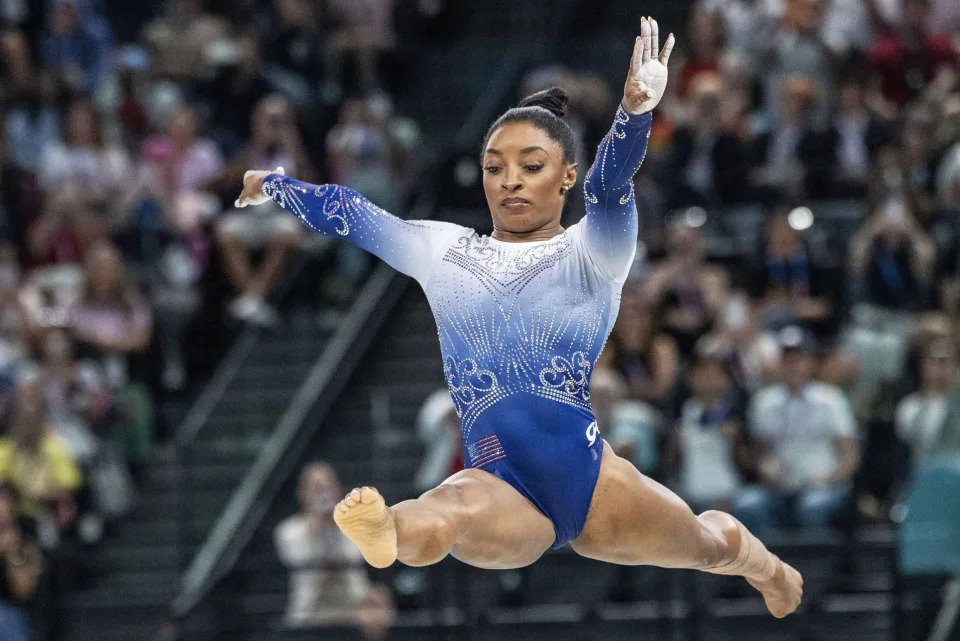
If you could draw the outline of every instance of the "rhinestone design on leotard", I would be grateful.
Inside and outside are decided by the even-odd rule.
[[[314,230],[344,237],[416,278],[424,288],[436,321],[442,354],[444,377],[458,414],[465,444],[490,443],[490,448],[473,448],[481,461],[508,455],[499,441],[486,440],[498,427],[485,418],[491,407],[513,402],[520,416],[532,396],[576,411],[577,420],[569,420],[572,438],[583,439],[582,421],[592,422],[589,383],[594,364],[610,332],[619,307],[620,291],[633,260],[638,232],[632,177],[644,157],[650,121],[649,116],[629,116],[620,108],[609,133],[604,138],[583,186],[588,216],[551,240],[532,243],[506,243],[448,223],[400,220],[346,187],[335,185],[314,186],[281,176],[268,176],[263,191]],[[560,413],[555,414],[563,425],[543,428],[565,429]]]

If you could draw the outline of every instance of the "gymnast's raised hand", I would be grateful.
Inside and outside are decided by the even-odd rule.
[[[628,114],[640,114],[652,111],[662,99],[667,86],[668,74],[667,66],[675,43],[674,35],[670,33],[661,51],[659,43],[658,23],[649,17],[641,20],[641,35],[637,37],[624,89],[623,106]]]
[[[660,51],[657,21],[644,17],[629,65],[623,98],[578,191],[577,138],[564,119],[568,98],[560,87],[529,96],[496,120],[485,135],[480,158],[484,194],[494,227],[491,236],[454,224],[431,220],[405,221],[379,208],[357,192],[342,185],[310,185],[278,172],[248,171],[238,206],[274,200],[315,232],[337,236],[371,252],[420,283],[437,321],[445,380],[457,412],[463,438],[465,468],[418,498],[390,505],[373,486],[354,488],[334,509],[334,520],[370,564],[382,568],[398,561],[415,567],[435,563],[449,555],[481,568],[515,568],[533,563],[549,549],[567,546],[583,556],[619,564],[647,564],[742,576],[761,592],[772,614],[783,617],[798,606],[802,591],[801,575],[771,553],[731,515],[712,510],[696,516],[681,499],[616,455],[604,440],[590,403],[590,376],[619,310],[620,294],[636,254],[639,218],[632,181],[645,156],[653,113],[666,88],[673,35]],[[567,197],[583,197],[587,216],[566,229],[560,223]],[[382,376],[403,377],[402,369]],[[358,439],[358,450],[370,446]]]

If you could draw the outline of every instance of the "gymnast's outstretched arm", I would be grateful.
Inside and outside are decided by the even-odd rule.
[[[399,271],[413,277],[423,284],[430,275],[433,254],[442,243],[442,239],[462,229],[454,224],[437,221],[403,220],[378,207],[353,189],[337,184],[313,185],[284,175],[281,167],[276,172],[248,171],[244,177],[244,189],[236,204],[240,207],[260,204],[271,199],[315,232],[342,238],[374,254]]]
[[[664,45],[663,52],[653,51],[651,61],[651,47],[645,47],[641,38],[637,38],[624,91],[624,98],[618,109],[611,129],[600,143],[595,160],[587,174],[584,186],[587,216],[584,222],[584,237],[593,260],[608,277],[621,281],[626,279],[635,253],[638,230],[638,216],[634,195],[633,178],[645,158],[652,120],[652,111],[662,98],[667,82],[667,65],[674,43],[672,33]]]

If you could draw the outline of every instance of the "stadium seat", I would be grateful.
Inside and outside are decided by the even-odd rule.
[[[900,531],[899,552],[899,561],[901,572],[907,575],[942,574],[960,574],[960,479],[960,455],[941,455],[927,462],[918,473],[910,491],[907,501],[907,514]]]

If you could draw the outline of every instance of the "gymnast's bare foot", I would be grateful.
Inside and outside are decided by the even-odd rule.
[[[769,610],[775,617],[782,618],[795,611],[801,602],[803,587],[803,579],[799,572],[781,560],[780,565],[775,574],[770,580],[761,582],[748,579],[748,582],[762,594]]]
[[[376,489],[370,487],[354,488],[334,509],[334,520],[346,537],[358,546],[365,560],[375,568],[386,568],[397,560],[397,535],[394,519],[383,498]]]

